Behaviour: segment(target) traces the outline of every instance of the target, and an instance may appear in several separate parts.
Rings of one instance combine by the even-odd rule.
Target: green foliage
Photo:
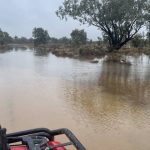
[[[50,37],[50,38],[49,42],[55,44],[70,44],[71,42],[72,41],[68,38],[67,37],[63,37],[58,39],[59,38]]]
[[[58,39],[54,37],[50,37],[50,41],[49,39],[50,43],[59,43],[59,39]]]
[[[46,29],[45,31],[43,28],[34,28],[33,31],[32,35],[33,33],[34,43],[35,45],[46,44],[50,38],[48,33]]]
[[[64,44],[70,44],[71,40],[70,39],[66,37],[63,37],[59,39],[58,38],[58,42]]]
[[[147,35],[147,39],[150,45],[150,32],[147,32],[146,37]]]
[[[148,45],[150,45],[150,19],[147,23],[147,31],[146,38],[147,36]]]
[[[131,41],[132,46],[136,48],[141,48],[143,46],[144,40],[141,34],[139,34],[135,35],[135,36]]]
[[[59,7],[58,11],[56,12],[57,16],[61,18],[62,19],[67,19],[68,16],[73,18],[74,19],[79,21],[84,24],[86,23],[90,25],[96,26],[99,30],[100,28],[108,38],[110,50],[111,51],[120,49],[120,48],[134,37],[142,27],[145,23],[146,19],[150,19],[150,10],[149,12],[150,6],[149,8],[150,3],[149,0],[64,0],[63,5]]]
[[[86,44],[87,40],[87,34],[84,30],[80,30],[76,29],[75,30],[74,29],[70,35],[71,35],[72,44],[75,46],[81,45],[82,44]]]
[[[8,43],[11,42],[12,39],[7,32],[3,32],[0,28],[0,45],[3,45]]]

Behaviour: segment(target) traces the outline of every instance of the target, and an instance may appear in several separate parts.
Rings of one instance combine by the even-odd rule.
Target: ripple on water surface
[[[117,64],[110,64],[101,62],[97,64],[93,64],[86,60],[79,60],[67,58],[59,58],[51,54],[39,52],[37,51],[18,49],[0,54],[0,111],[0,123],[8,128],[9,131],[21,130],[24,129],[38,127],[42,127],[55,128],[66,127],[73,130],[88,149],[101,149],[106,150],[110,149],[121,150],[134,150],[149,150],[150,146],[149,142],[150,136],[150,66],[149,58],[145,55],[137,57],[128,57],[132,63],[132,66]]]

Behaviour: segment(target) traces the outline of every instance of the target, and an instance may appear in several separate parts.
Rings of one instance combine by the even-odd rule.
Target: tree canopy
[[[7,32],[3,32],[0,28],[0,45],[3,45],[10,42],[12,39]]]
[[[45,31],[43,28],[34,28],[33,31],[32,35],[33,33],[34,43],[35,45],[46,44],[50,38],[48,33],[46,29]]]
[[[85,31],[84,30],[80,30],[76,29],[72,31],[70,35],[71,35],[72,44],[76,46],[78,45],[85,44],[86,44],[87,39],[87,35]]]
[[[108,38],[110,51],[116,50],[120,49],[120,48],[134,37],[143,26],[145,23],[150,17],[150,4],[149,0],[64,0],[63,4],[59,8],[56,13],[58,17],[62,19],[66,19],[69,17],[68,16],[73,18],[74,19],[79,21],[84,24],[88,23],[87,24],[95,26],[99,29],[103,31],[106,36],[107,34]]]

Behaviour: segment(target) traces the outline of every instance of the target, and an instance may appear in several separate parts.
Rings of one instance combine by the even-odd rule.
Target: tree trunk
[[[123,39],[125,40],[121,42],[116,40],[112,38],[109,40],[109,44],[110,48],[109,46],[109,52],[117,51],[122,47],[129,41],[133,38],[129,38]]]
[[[119,44],[118,43],[110,45],[109,50],[109,52],[118,51],[122,46]]]

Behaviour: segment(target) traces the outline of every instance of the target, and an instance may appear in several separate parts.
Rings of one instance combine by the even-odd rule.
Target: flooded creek
[[[2,53],[0,53],[0,123],[7,128],[9,133],[10,132],[39,127],[46,127],[52,129],[67,127],[74,132],[83,144],[89,150],[150,150],[150,84],[150,60],[148,56],[129,57],[132,64],[131,66],[114,63],[108,63],[100,61],[98,64],[93,64],[86,60],[80,60],[68,58],[57,57],[51,54],[45,54],[29,49],[25,50],[21,49],[15,50]]]

